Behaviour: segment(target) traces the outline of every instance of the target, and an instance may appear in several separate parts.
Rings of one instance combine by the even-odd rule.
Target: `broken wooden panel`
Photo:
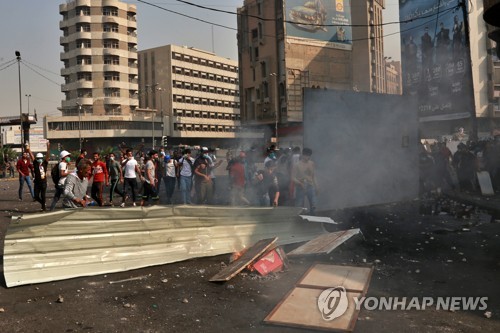
[[[244,252],[242,256],[237,259],[218,273],[212,277],[209,281],[214,282],[218,282],[227,281],[236,275],[253,262],[273,245],[277,240],[277,238],[273,238],[271,239],[264,239],[259,241]]]
[[[360,233],[360,229],[357,228],[348,230],[329,233],[321,235],[316,238],[311,240],[287,254],[289,256],[327,254],[328,254],[340,245],[349,239],[353,236]]]
[[[347,297],[349,301],[346,312],[340,317],[330,321],[323,319],[321,312],[318,307],[318,299],[323,290],[310,288],[296,287],[281,301],[264,320],[265,323],[277,325],[320,330],[352,331],[359,312],[355,308],[354,297],[361,297],[361,293],[355,293],[347,292]]]
[[[317,216],[304,215],[300,215],[301,218],[307,221],[312,222],[322,223],[335,224],[339,224],[333,220],[329,217]]]
[[[366,294],[372,273],[372,268],[362,267],[316,264],[307,271],[297,284],[271,312],[264,320],[266,323],[285,326],[324,330],[353,331],[359,313],[354,298],[360,299]],[[331,287],[339,291],[336,298],[327,298],[322,301],[320,297],[332,291]],[[335,317],[329,317],[334,311],[339,311]],[[320,303],[324,308],[320,310]]]
[[[489,196],[494,195],[495,193],[492,184],[490,175],[488,171],[478,171],[477,174],[478,183],[479,183],[482,195]]]
[[[348,291],[365,293],[372,275],[373,267],[367,267],[343,266],[338,265],[316,264],[308,270],[301,280],[296,284],[299,286],[313,288],[326,289],[335,286],[342,286]]]
[[[13,219],[6,233],[4,248],[4,274],[7,287],[26,284],[45,282],[70,278],[122,271],[185,260],[198,257],[211,256],[239,251],[262,239],[279,236],[278,244],[285,244],[307,241],[325,232],[321,224],[308,224],[300,219],[301,208],[285,207],[250,207],[246,208],[207,206],[154,206],[145,208],[139,207],[122,209],[118,208],[90,208],[41,214],[31,214]]]

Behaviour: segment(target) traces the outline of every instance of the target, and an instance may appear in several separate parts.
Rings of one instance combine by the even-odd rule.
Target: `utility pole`
[[[25,148],[24,146],[25,144],[25,139],[23,134],[24,128],[23,124],[22,103],[21,82],[21,74],[20,69],[21,55],[19,51],[15,51],[15,53],[18,65],[18,75],[19,95],[20,116],[20,138],[21,152],[23,152]]]

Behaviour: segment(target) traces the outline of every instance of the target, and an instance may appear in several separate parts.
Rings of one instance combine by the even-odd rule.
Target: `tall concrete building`
[[[168,133],[169,144],[180,144],[225,146],[234,143],[234,139],[247,139],[257,136],[241,131],[238,62],[218,56],[210,52],[190,47],[171,45],[167,45],[139,51],[139,94],[140,110],[157,109],[164,122],[164,133]]]
[[[390,61],[385,63],[385,81],[386,85],[385,89],[385,93],[389,94],[393,94],[402,95],[402,83],[401,62],[399,61]]]
[[[266,128],[268,138],[276,140],[281,144],[300,144],[303,114],[303,88],[368,91],[373,92],[385,92],[385,63],[383,53],[382,26],[374,26],[382,21],[383,2],[374,0],[356,2],[356,8],[347,0],[324,1],[320,0],[309,1],[289,0],[245,0],[243,6],[238,9],[238,43],[240,75],[241,109],[242,123],[247,126]],[[365,26],[356,30],[352,28],[353,24]]]
[[[146,141],[145,137],[160,135],[161,131],[160,119],[155,120],[155,113],[143,114],[136,112],[139,103],[138,98],[137,37],[136,6],[116,0],[73,0],[60,5],[58,10],[62,16],[59,26],[62,32],[60,43],[63,48],[60,58],[65,67],[60,71],[66,82],[61,86],[65,96],[60,109],[62,117],[45,117],[45,126],[48,139],[62,142],[65,149],[75,149],[80,146],[101,147],[114,144],[119,141]]]

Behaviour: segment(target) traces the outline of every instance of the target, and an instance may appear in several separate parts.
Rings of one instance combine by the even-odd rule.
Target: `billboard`
[[[285,17],[287,37],[295,40],[320,44],[323,46],[348,50],[352,50],[352,37],[350,0],[286,0],[285,5],[286,19]]]
[[[403,85],[403,94],[417,97],[419,101],[418,110],[420,122],[450,120],[466,118],[470,117],[474,111],[474,101],[469,48],[465,44],[465,27],[462,10],[458,5],[457,1],[443,0],[409,0],[400,2],[400,18]]]

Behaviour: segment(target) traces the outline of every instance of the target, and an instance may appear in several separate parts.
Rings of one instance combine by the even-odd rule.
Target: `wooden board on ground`
[[[324,223],[333,224],[339,224],[333,220],[329,217],[316,216],[304,215],[299,215],[302,219],[307,221],[310,222]]]
[[[369,267],[342,266],[336,265],[316,264],[307,271],[297,284],[271,312],[263,321],[269,324],[324,330],[353,331],[359,312],[356,308],[354,298],[360,299],[366,294],[371,277],[373,268]],[[328,318],[335,311],[339,312],[336,317]],[[342,314],[342,305],[346,307]],[[323,301],[318,301],[322,295]],[[319,305],[324,306],[321,311]],[[342,298],[348,303],[343,303]],[[336,291],[332,293],[334,287]],[[338,299],[333,300],[334,296]]]
[[[325,234],[313,239],[299,247],[295,249],[287,254],[289,256],[308,255],[327,254],[334,250],[337,247],[349,239],[353,236],[360,233],[360,229],[355,228],[357,229],[353,229]]]
[[[239,258],[233,262],[211,278],[209,281],[213,282],[222,281],[227,281],[229,280],[240,272],[246,267],[252,263],[261,255],[269,249],[276,242],[278,238],[276,237],[274,238],[264,239],[259,241],[251,247]]]
[[[493,189],[489,172],[485,171],[481,171],[477,172],[477,177],[480,187],[482,195],[494,195],[494,191]]]
[[[317,264],[311,267],[297,284],[297,286],[319,289],[326,289],[335,286],[341,286],[350,292],[356,292],[365,293],[372,275],[373,267],[364,267],[346,266],[322,264]]]
[[[272,312],[265,318],[264,322],[275,325],[297,327],[301,328],[325,330],[353,331],[358,312],[355,306],[354,297],[362,297],[361,293],[353,293],[347,292],[348,305],[347,309],[343,315],[332,320],[327,320],[323,319],[322,314],[318,307],[318,299],[323,290],[306,288],[300,287],[296,287],[290,292],[278,306],[274,308]]]

